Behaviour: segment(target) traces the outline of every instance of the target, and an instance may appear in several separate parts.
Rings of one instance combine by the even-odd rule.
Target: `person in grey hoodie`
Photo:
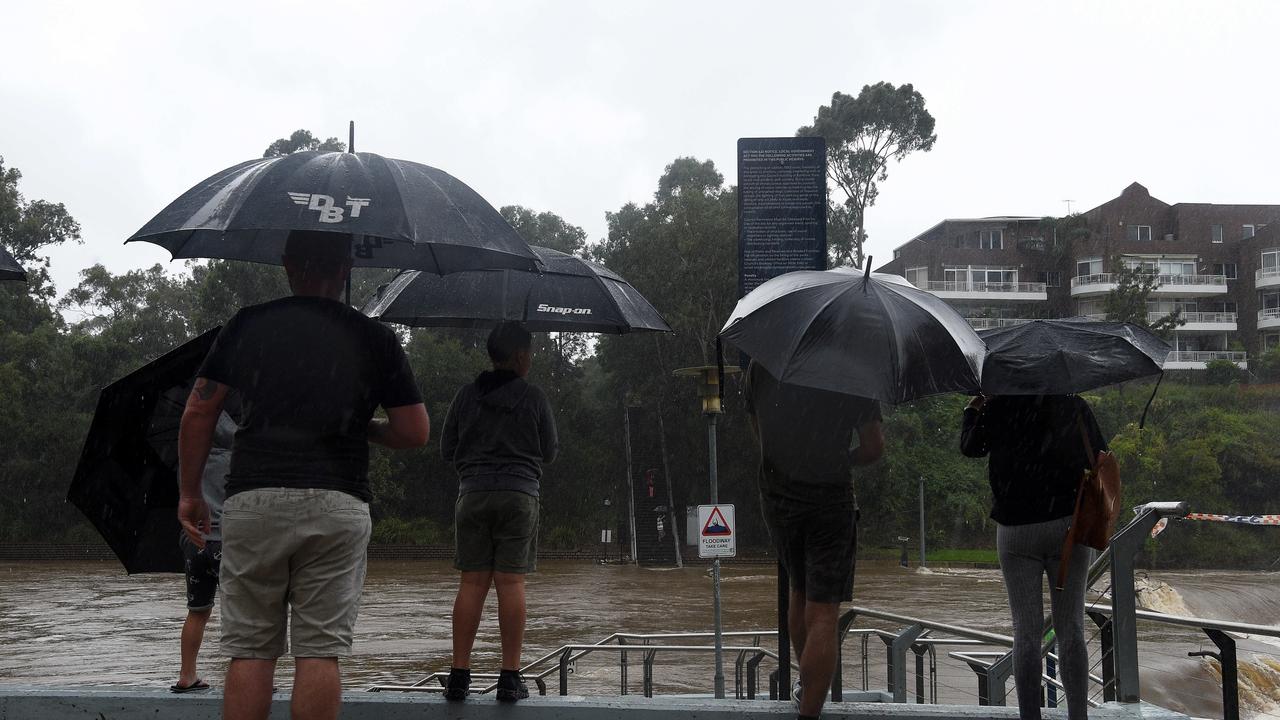
[[[541,465],[552,462],[559,446],[552,409],[543,391],[525,380],[532,366],[532,336],[520,323],[510,322],[497,326],[489,336],[486,347],[494,368],[458,391],[447,414],[442,437],[443,459],[453,464],[460,478],[459,495],[455,508],[455,567],[462,575],[453,610],[453,662],[445,694],[449,700],[464,700],[470,683],[470,656],[490,585],[496,587],[503,663],[496,692],[499,701],[515,701],[529,696],[519,670],[525,623],[525,574],[535,571]]]

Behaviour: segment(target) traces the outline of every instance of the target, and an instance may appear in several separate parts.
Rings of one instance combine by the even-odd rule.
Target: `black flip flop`
[[[210,686],[203,681],[199,679],[189,685],[183,686],[175,684],[170,687],[170,692],[180,694],[193,692],[210,689]]]

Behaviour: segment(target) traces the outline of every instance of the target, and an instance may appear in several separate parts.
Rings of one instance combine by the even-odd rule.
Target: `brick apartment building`
[[[896,274],[950,302],[978,329],[1006,326],[1038,318],[1082,315],[1103,318],[1106,294],[1116,287],[1115,263],[1144,268],[1158,275],[1161,283],[1148,299],[1148,315],[1153,321],[1177,309],[1185,321],[1170,339],[1175,348],[1165,366],[1171,369],[1202,369],[1210,359],[1226,359],[1247,367],[1247,356],[1280,346],[1280,205],[1169,204],[1152,197],[1144,186],[1134,182],[1115,198],[1081,214],[1061,219],[1015,216],[944,220],[894,250],[894,259],[876,270]]]

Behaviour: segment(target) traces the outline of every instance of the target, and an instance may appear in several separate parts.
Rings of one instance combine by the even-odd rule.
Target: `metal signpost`
[[[739,295],[743,296],[768,279],[793,271],[827,269],[827,184],[825,139],[817,137],[780,137],[776,138],[740,138],[737,143],[738,159]],[[780,562],[778,568],[778,615],[779,675],[780,699],[790,699],[790,644],[787,620],[789,605],[789,579]],[[739,360],[744,370],[748,361],[744,354]]]

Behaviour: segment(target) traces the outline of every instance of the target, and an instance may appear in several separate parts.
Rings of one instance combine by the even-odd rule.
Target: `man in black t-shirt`
[[[179,440],[181,478],[180,521],[194,544],[202,545],[210,514],[201,494],[201,478],[217,420],[229,388],[239,392],[242,405],[240,426],[234,438],[222,523],[223,653],[232,659],[225,679],[224,718],[267,718],[276,661],[285,651],[286,629],[296,668],[291,708],[295,717],[337,717],[341,690],[338,658],[349,655],[371,528],[368,510],[368,442],[404,449],[426,444],[430,422],[404,353],[393,331],[338,301],[351,267],[351,236],[324,232],[291,233],[283,259],[293,296],[242,309],[225,325],[202,367],[184,413]],[[386,410],[387,419],[372,418],[379,405]]]
[[[840,603],[852,599],[857,507],[853,484],[853,468],[877,461],[884,450],[879,404],[875,400],[780,383],[761,366],[752,361],[747,373],[746,400],[761,451],[759,479],[762,511],[780,562],[788,573],[790,584],[788,625],[799,665],[802,691],[793,691],[801,719],[819,716],[836,666],[836,626]]]

